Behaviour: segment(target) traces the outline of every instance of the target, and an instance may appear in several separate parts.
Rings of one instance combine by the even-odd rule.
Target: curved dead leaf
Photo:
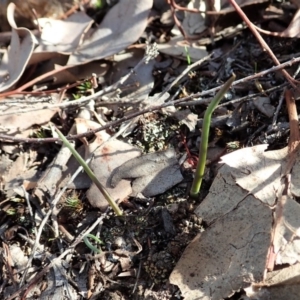
[[[140,37],[147,25],[147,18],[153,3],[153,0],[120,0],[106,15],[104,19],[100,25],[89,38],[85,39],[76,51],[69,57],[68,65],[74,65],[88,62],[92,60],[99,59],[115,54],[129,46]]]
[[[82,146],[78,151],[82,157],[90,156],[88,155],[93,152],[94,157],[90,164],[90,166],[98,180],[103,184],[113,199],[117,201],[122,201],[132,193],[130,181],[126,180],[121,180],[120,184],[115,188],[111,188],[108,181],[112,171],[127,161],[135,157],[140,155],[140,150],[124,142],[117,140],[109,140],[110,136],[104,131],[100,131],[95,134],[96,138],[93,142],[85,147],[85,150]],[[105,211],[108,206],[108,202],[101,193],[94,183],[91,184],[91,181],[85,173],[81,173],[75,180],[73,185],[69,188],[90,188],[87,192],[87,197],[92,206],[98,208],[102,211]],[[79,132],[82,132],[97,128],[100,126],[95,122],[78,118],[76,120],[77,128]],[[68,179],[75,171],[79,165],[75,159],[72,156],[68,163],[68,167],[63,176],[64,178],[60,185],[61,187],[67,183]]]
[[[34,49],[35,45],[38,43],[35,37],[31,32],[31,31],[25,28],[18,28],[14,20],[14,12],[16,7],[14,3],[10,3],[7,10],[7,17],[8,21],[12,28],[12,33],[10,46],[9,50],[5,53],[1,62],[0,69],[0,92],[6,91],[14,85],[19,79],[22,75],[25,69]]]
[[[135,179],[132,186],[132,196],[137,196],[140,192],[146,197],[150,197],[162,193],[182,181],[183,179],[174,149],[169,149],[167,150],[148,154],[138,157],[129,160],[113,171],[110,181],[111,185],[118,187],[121,180],[127,178],[131,178]]]
[[[69,54],[76,50],[81,40],[84,33],[89,30],[93,23],[93,20],[83,12],[80,12],[73,14],[65,20],[58,20],[46,18],[42,18],[38,20],[39,24],[42,29],[40,44],[35,51],[35,53],[44,52],[58,52],[64,54]]]

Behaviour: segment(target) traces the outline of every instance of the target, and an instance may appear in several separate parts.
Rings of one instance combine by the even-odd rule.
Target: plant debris
[[[296,4],[288,2],[250,1],[207,2],[205,7],[197,1],[156,1],[146,0],[92,1],[55,0],[31,1],[9,1],[0,5],[1,22],[0,40],[3,54],[0,64],[0,208],[0,259],[2,270],[0,275],[1,299],[189,299],[299,299],[299,289],[299,145],[300,138],[298,117],[299,79],[299,10]],[[200,192],[194,200],[188,197],[199,156],[204,114],[211,101],[233,72],[238,76],[212,115],[208,145],[206,167]],[[86,162],[97,179],[87,176],[69,150],[64,146],[53,127],[59,129]],[[120,209],[120,215],[116,215],[97,186],[98,180]]]

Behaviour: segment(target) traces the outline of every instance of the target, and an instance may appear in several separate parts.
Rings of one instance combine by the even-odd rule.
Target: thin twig
[[[167,102],[157,106],[152,106],[138,112],[133,113],[127,116],[115,121],[109,123],[95,130],[80,134],[71,136],[65,137],[70,140],[75,140],[79,138],[86,137],[91,137],[97,132],[116,126],[126,121],[143,114],[154,111],[159,110],[165,107],[181,104],[184,105],[185,101],[195,98],[197,98],[216,93],[218,91],[222,88],[222,85],[217,87],[204,91],[191,95],[187,97],[175,100],[171,102]],[[274,72],[293,65],[300,62],[300,57],[296,57],[282,64],[260,72],[235,81],[232,85],[232,87],[237,85],[263,76],[269,73]],[[0,141],[23,143],[46,143],[59,142],[59,138],[20,138],[7,135],[3,134],[0,134]],[[71,103],[53,104],[45,105],[43,109],[47,109],[59,107],[65,107],[73,105],[78,105],[78,103],[82,104],[91,100],[99,97],[99,95],[102,95],[101,91],[93,95],[76,100]],[[213,99],[203,99],[201,104],[205,104],[209,103]],[[2,115],[0,112],[0,116]]]
[[[73,100],[69,102],[67,102],[56,104],[51,104],[45,105],[41,108],[31,108],[26,110],[18,111],[4,112],[0,112],[0,116],[7,115],[17,114],[30,112],[47,109],[61,108],[62,109],[72,107],[79,107],[94,99],[97,99],[106,94],[115,90],[111,86],[94,94],[89,96],[83,97],[77,100]],[[272,72],[274,72],[293,65],[300,62],[300,57],[297,57],[279,65],[249,76],[243,78],[235,81],[232,85],[233,86],[261,77]],[[183,103],[188,100],[197,98],[205,96],[211,94],[215,94],[223,86],[219,86],[214,88],[197,93],[174,101],[175,103],[171,102],[165,103],[161,105],[161,108],[172,105],[177,104],[181,102]],[[174,84],[170,84],[162,93],[163,94],[167,92]],[[104,102],[100,104],[106,105],[115,104],[119,102],[112,102],[106,103]],[[209,103],[211,99],[209,99],[206,103],[205,99],[201,104]],[[8,136],[8,140],[12,140],[12,137]],[[51,140],[51,142],[59,140],[57,139]],[[190,70],[189,66],[186,70]],[[2,135],[0,135],[0,139],[2,139]],[[142,110],[140,114],[144,113]],[[181,79],[180,75],[178,79]],[[161,97],[161,94],[158,95]]]

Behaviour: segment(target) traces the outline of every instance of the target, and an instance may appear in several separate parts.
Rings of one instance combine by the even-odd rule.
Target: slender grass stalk
[[[200,145],[198,162],[192,186],[190,192],[190,197],[197,197],[198,194],[201,187],[202,181],[204,174],[206,162],[208,143],[209,133],[211,121],[211,117],[213,112],[221,100],[229,89],[236,77],[234,73],[225,84],[224,84],[207,108],[204,116],[203,123],[201,141]]]
[[[82,166],[84,170],[90,178],[95,184],[108,202],[116,214],[116,215],[121,216],[122,212],[118,206],[115,202],[111,197],[106,189],[99,181],[93,172],[82,158],[80,155],[72,146],[62,133],[55,126],[55,129],[63,143],[71,152],[80,165]]]
[[[185,50],[187,62],[188,65],[191,65],[191,59],[188,48],[186,45],[184,48]]]

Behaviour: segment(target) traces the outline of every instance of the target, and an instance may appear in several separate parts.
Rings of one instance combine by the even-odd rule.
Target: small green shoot
[[[94,6],[95,6],[96,9],[100,9],[104,7],[106,3],[106,1],[101,0],[97,0]]]
[[[77,195],[75,195],[67,197],[66,202],[65,200],[64,206],[68,208],[77,212],[79,212],[83,210],[83,205],[81,201],[78,197]]]
[[[86,92],[92,89],[92,83],[89,81],[86,81],[82,82],[79,86],[78,84],[77,89],[81,91],[82,92]]]
[[[94,252],[99,254],[100,252],[101,254],[101,247],[100,249],[95,247],[95,246],[92,245],[88,239],[89,238],[90,238],[94,239],[97,243],[101,245],[102,244],[104,243],[97,237],[91,234],[88,234],[83,237],[83,240],[88,248],[89,248]]]
[[[199,151],[199,157],[195,175],[192,186],[190,192],[190,197],[197,197],[198,194],[201,187],[202,181],[204,174],[206,162],[208,143],[209,133],[211,121],[211,116],[215,109],[226,93],[230,88],[236,77],[234,73],[229,79],[222,87],[213,99],[207,108],[204,116],[200,148]]]
[[[258,80],[259,79],[255,79],[255,80],[254,82],[256,87],[260,93],[265,94],[265,92],[261,84]],[[257,65],[256,61],[254,65],[255,73],[256,74],[257,72]]]
[[[54,127],[60,138],[65,146],[70,150],[74,157],[83,168],[86,173],[95,184],[108,202],[109,204],[117,215],[120,216],[122,215],[122,212],[118,206],[115,202],[111,197],[108,192],[105,188],[99,181],[93,172],[82,158],[80,155],[72,146],[62,133],[55,127]]]
[[[32,136],[38,138],[44,138],[48,137],[49,133],[48,135],[47,130],[48,132],[50,131],[49,127],[45,126],[41,126],[41,127],[37,129],[37,130],[33,132]]]
[[[92,94],[93,92],[93,85],[91,81],[90,80],[86,80],[77,85],[77,87],[76,87],[78,91],[77,93],[73,93],[72,95],[74,99],[75,100],[76,100],[82,97],[82,96],[88,94],[86,93]]]
[[[13,208],[10,208],[5,211],[7,215],[12,215],[10,216],[15,215],[17,214],[17,209]]]
[[[184,47],[186,55],[187,63],[189,66],[191,63],[191,58],[189,52],[189,51],[186,45]]]

